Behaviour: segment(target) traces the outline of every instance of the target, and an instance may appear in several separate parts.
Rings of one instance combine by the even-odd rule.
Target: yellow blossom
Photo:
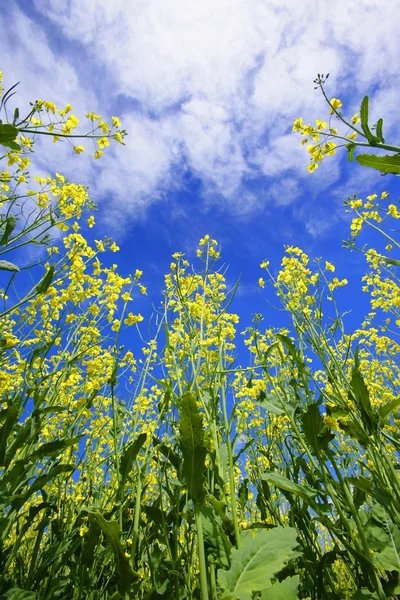
[[[330,113],[332,116],[335,112],[334,108],[336,110],[342,107],[342,103],[339,99],[335,98],[332,98],[330,101],[331,109]]]

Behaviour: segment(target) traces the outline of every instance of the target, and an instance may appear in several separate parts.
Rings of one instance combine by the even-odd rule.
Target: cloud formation
[[[312,82],[317,72],[332,72],[333,95],[344,95],[350,104],[349,112],[355,111],[361,96],[373,85],[378,104],[384,103],[390,121],[394,121],[396,94],[400,78],[395,57],[400,56],[400,42],[396,20],[397,0],[354,0],[338,0],[334,5],[316,0],[306,3],[295,0],[204,0],[198,3],[178,0],[52,0],[34,0],[35,12],[26,17],[17,9],[11,10],[2,24],[5,34],[17,41],[15,55],[1,66],[19,71],[29,90],[39,88],[51,98],[76,99],[77,107],[85,111],[107,100],[111,110],[119,109],[129,135],[126,148],[117,151],[102,165],[82,167],[91,175],[95,189],[112,194],[112,199],[128,214],[137,214],[181,185],[187,172],[200,181],[202,193],[207,202],[223,200],[224,206],[233,211],[246,213],[261,202],[293,203],[306,187],[309,194],[331,186],[340,176],[339,168],[326,169],[316,186],[306,182],[307,155],[290,132],[292,120],[301,114],[307,119],[327,113],[322,97],[314,91]],[[258,203],[252,201],[252,185],[262,177],[265,191]],[[34,66],[25,66],[34,46]],[[5,41],[0,42],[3,57]]]

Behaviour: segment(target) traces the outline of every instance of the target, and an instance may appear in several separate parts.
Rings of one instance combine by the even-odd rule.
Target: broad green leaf
[[[263,592],[261,595],[261,600],[296,600],[298,596],[299,576],[295,575],[297,576],[290,577],[281,582],[275,583],[272,587],[265,590]]]
[[[195,504],[201,505],[204,499],[205,493],[204,487],[205,469],[205,461],[207,450],[204,439],[204,433],[203,418],[196,401],[196,395],[191,392],[185,392],[179,400],[178,408],[179,414],[179,446],[181,450],[183,458],[183,473],[189,494]]]
[[[147,433],[142,433],[137,437],[135,441],[130,444],[125,450],[121,458],[119,467],[121,480],[120,481],[120,487],[122,488],[127,478],[132,467],[132,463],[136,458],[145,441],[147,437]]]
[[[345,477],[346,481],[358,489],[359,489],[364,492],[370,494],[372,493],[372,482],[370,479],[363,477]]]
[[[369,115],[369,100],[368,96],[365,96],[362,101],[360,111],[361,127],[368,141],[371,145],[375,145],[380,140],[375,136],[374,136],[370,130],[368,123]]]
[[[383,156],[379,156],[367,154],[361,154],[356,156],[356,160],[360,165],[376,169],[384,173],[400,175],[400,154],[388,155]]]
[[[400,407],[400,397],[397,398],[391,401],[380,407],[378,411],[381,418],[384,419],[389,416],[389,415]]]
[[[382,506],[375,504],[370,511],[365,510],[359,511],[360,519],[363,525],[363,529],[370,548],[374,551],[372,557],[372,561],[377,565],[385,570],[390,571],[394,570],[400,573],[400,559],[399,555],[400,549],[400,530],[391,520]]]
[[[240,600],[251,600],[254,593],[262,591],[272,586],[272,580],[284,567],[286,562],[300,555],[294,549],[298,544],[296,540],[297,531],[293,528],[286,528],[279,527],[272,529],[259,531],[255,537],[252,532],[242,532],[240,549],[232,549],[231,560],[231,567],[228,571],[218,570],[218,582],[223,590],[221,600],[235,599]]]
[[[201,508],[201,519],[205,545],[205,549],[208,556],[212,556],[216,566],[224,569],[228,569],[230,565],[229,557],[231,552],[232,546],[227,536],[224,532],[222,526],[222,522],[220,518],[212,507],[205,506]]]
[[[302,498],[308,502],[314,498],[319,493],[313,489],[308,486],[296,484],[289,479],[285,477],[278,473],[270,472],[262,474],[262,478],[268,482],[273,484],[280,489],[294,494]]]
[[[257,397],[256,402],[259,405],[264,408],[268,411],[274,414],[279,416],[285,414],[285,412],[282,408],[281,402],[277,394],[273,393],[266,393],[262,390]]]
[[[15,216],[13,215],[9,215],[5,221],[1,224],[2,228],[5,224],[5,227],[4,232],[0,240],[0,244],[4,245],[8,242],[9,238],[15,227],[17,220]]]
[[[135,578],[135,574],[128,559],[125,555],[125,546],[121,543],[122,535],[117,521],[108,521],[98,512],[90,510],[89,512],[94,515],[94,517],[102,531],[106,540],[112,549],[116,563],[116,569],[118,577],[118,589],[121,594],[127,593]]]
[[[50,286],[54,276],[54,266],[50,266],[47,272],[41,281],[36,287],[36,290],[38,294],[42,294],[46,292]]]
[[[302,421],[304,434],[308,444],[314,452],[317,455],[328,447],[329,443],[335,436],[331,432],[324,424],[324,422],[319,410],[319,406],[316,402],[309,405],[305,413],[302,414]]]
[[[14,126],[10,124],[5,124],[1,123],[0,126],[0,144],[3,144],[3,142],[7,142],[15,140],[18,134],[18,129]]]
[[[0,270],[5,270],[18,272],[19,271],[19,267],[12,263],[6,260],[0,260]]]
[[[21,150],[20,145],[15,142],[19,131],[16,127],[10,124],[6,124],[0,123],[0,144],[13,150],[17,150],[17,151]]]

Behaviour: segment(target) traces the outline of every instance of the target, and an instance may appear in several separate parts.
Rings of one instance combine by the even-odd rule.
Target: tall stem
[[[202,600],[209,600],[208,590],[207,575],[207,566],[204,548],[204,541],[202,524],[201,519],[201,514],[200,509],[197,505],[195,508],[195,518],[197,534],[198,546],[200,569],[200,582],[201,594]]]

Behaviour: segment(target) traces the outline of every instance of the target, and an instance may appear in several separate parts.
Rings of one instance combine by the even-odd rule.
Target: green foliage
[[[400,154],[388,155],[383,156],[379,156],[368,154],[360,154],[356,156],[357,162],[362,166],[372,168],[378,170],[383,174],[389,174],[400,175]]]
[[[218,570],[218,581],[223,590],[221,600],[251,600],[254,593],[263,591],[270,588],[274,590],[273,581],[288,561],[300,555],[293,549],[297,547],[296,530],[292,528],[276,528],[271,530],[261,530],[254,536],[251,531],[242,533],[240,549],[232,550],[231,567],[228,571]],[[292,594],[288,598],[292,599],[297,598],[296,589],[292,590]]]
[[[180,431],[179,444],[183,458],[183,475],[189,494],[195,505],[202,505],[204,501],[205,495],[204,483],[205,479],[205,460],[207,453],[205,442],[203,419],[197,403],[196,396],[193,392],[185,392],[179,400],[178,406],[179,414],[179,433]]]

